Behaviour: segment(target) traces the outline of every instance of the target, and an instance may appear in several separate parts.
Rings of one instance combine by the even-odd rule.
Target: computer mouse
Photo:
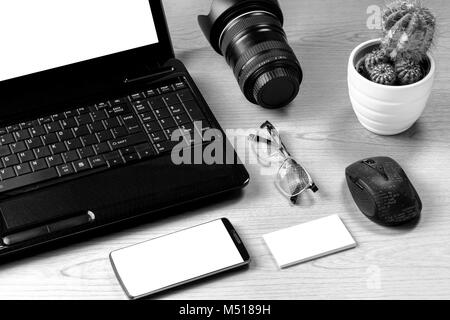
[[[376,223],[387,226],[396,226],[404,224],[416,219],[420,216],[422,208],[422,203],[416,190],[404,171],[396,161],[388,157],[374,157],[359,161],[351,165],[346,168],[346,178],[349,189],[356,204],[363,214]]]

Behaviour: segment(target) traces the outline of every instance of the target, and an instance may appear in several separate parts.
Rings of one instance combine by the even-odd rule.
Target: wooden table
[[[378,36],[378,31],[367,29],[367,7],[384,1],[354,0],[339,1],[331,0],[310,1],[280,0],[285,16],[285,28],[291,44],[302,63],[304,78],[300,94],[292,105],[281,110],[265,110],[246,101],[224,59],[214,52],[204,38],[196,22],[196,15],[208,11],[205,0],[176,1],[168,0],[164,3],[177,57],[184,61],[222,126],[227,129],[248,129],[256,127],[268,119],[278,127],[288,148],[310,171],[320,188],[319,194],[303,197],[299,205],[293,206],[275,189],[272,176],[261,170],[259,165],[247,165],[252,180],[240,197],[228,197],[219,203],[162,220],[87,241],[0,266],[0,298],[65,299],[125,299],[111,269],[107,254],[112,250],[224,216],[229,218],[239,231],[252,257],[250,269],[190,286],[159,297],[175,299],[357,299],[450,298],[450,107],[450,8],[447,0],[428,0],[439,19],[438,41],[434,53],[438,64],[436,80],[428,108],[417,124],[406,133],[392,137],[377,136],[363,129],[353,113],[347,93],[346,70],[348,57],[352,49],[361,42]],[[360,158],[387,154],[400,162],[414,183],[424,203],[422,219],[414,229],[385,228],[372,223],[357,210],[344,181],[344,168]],[[339,214],[359,244],[358,248],[279,271],[262,239],[263,234],[331,214]]]

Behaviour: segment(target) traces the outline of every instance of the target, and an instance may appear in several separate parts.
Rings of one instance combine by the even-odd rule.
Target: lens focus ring
[[[286,42],[276,41],[268,41],[257,44],[249,49],[240,57],[235,66],[233,71],[237,79],[238,78],[244,66],[247,67],[248,63],[253,59],[257,58],[258,55],[264,54],[272,50],[279,50],[288,52],[293,53],[291,48]]]
[[[260,27],[265,25],[269,25],[278,27],[282,32],[282,27],[280,22],[272,16],[268,14],[264,14],[262,15],[251,15],[242,18],[230,26],[229,29],[225,29],[223,35],[220,46],[223,54],[226,55],[226,50],[232,41],[239,39],[238,35],[243,32],[255,26]]]

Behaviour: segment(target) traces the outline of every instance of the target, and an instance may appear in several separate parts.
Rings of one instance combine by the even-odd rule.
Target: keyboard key
[[[0,177],[2,181],[9,179],[16,176],[15,171],[14,172],[13,168],[9,167],[9,168],[0,169]]]
[[[113,128],[111,131],[114,137],[115,138],[119,138],[127,135],[128,133],[125,127],[116,127],[118,128]]]
[[[34,149],[34,152],[37,159],[43,158],[51,155],[51,152],[48,146],[44,146],[42,147],[41,147]]]
[[[166,107],[166,106],[162,98],[161,97],[157,97],[149,100],[149,102],[151,106],[154,110],[161,108]]]
[[[61,155],[54,155],[46,158],[47,162],[49,167],[54,167],[58,165],[63,164],[64,162]]]
[[[101,102],[96,104],[96,108],[97,110],[101,110],[105,109],[109,107],[109,103],[107,102]]]
[[[7,133],[7,132],[6,128],[0,128],[0,135],[3,135]]]
[[[153,142],[156,143],[161,142],[167,140],[167,139],[163,131],[156,131],[158,132],[154,132],[150,133],[150,136]]]
[[[115,117],[120,115],[129,113],[129,109],[127,105],[125,104],[121,105],[114,106],[110,109],[107,110],[109,117]]]
[[[23,129],[27,129],[33,126],[33,122],[31,121],[28,121],[20,123],[20,128]]]
[[[41,136],[45,134],[46,134],[46,132],[43,126],[39,125],[38,125],[29,129],[32,137],[36,137]]]
[[[137,93],[133,94],[129,97],[131,97],[131,100],[139,100],[144,98],[146,97],[142,94],[144,93]]]
[[[148,97],[152,97],[158,95],[158,93],[156,89],[150,89],[146,91],[147,98]]]
[[[119,118],[112,118],[104,120],[104,121],[106,128],[107,129],[111,129],[117,127],[121,125],[119,120],[117,119]]]
[[[102,121],[97,121],[93,123],[87,125],[90,131],[91,132],[93,133],[105,130],[105,126],[104,126]]]
[[[107,163],[103,156],[99,155],[98,156],[92,157],[88,159],[90,163],[92,168],[97,168],[107,166]]]
[[[90,113],[89,112],[89,108],[87,107],[81,107],[76,110],[78,114],[78,115],[82,115]]]
[[[136,134],[117,139],[113,140],[109,142],[112,149],[112,150],[116,150],[122,148],[139,144],[147,141],[147,139],[146,135],[141,133],[142,134]]]
[[[63,152],[67,151],[67,149],[64,143],[65,142],[57,142],[59,143],[51,144],[49,147],[51,151],[54,155],[57,154],[63,153]]]
[[[44,128],[48,131],[46,132],[50,133],[56,132],[62,130],[62,127],[60,123],[58,122],[52,122],[44,125]]]
[[[185,114],[181,114],[174,116],[175,122],[178,124],[176,125],[180,125],[191,122],[191,121],[188,115],[184,113]]]
[[[5,134],[1,136],[0,137],[0,144],[2,145],[6,145],[11,143],[15,141],[12,134],[8,133],[6,134]]]
[[[151,109],[147,101],[144,101],[140,103],[135,103],[134,106],[137,112],[139,113],[150,112],[151,110]]]
[[[186,88],[186,84],[183,82],[178,82],[174,84],[174,88],[177,90],[184,89]]]
[[[30,138],[30,134],[28,130],[24,129],[26,130],[20,130],[13,133],[13,137],[14,136],[16,141],[21,141]]]
[[[134,115],[132,114],[128,114],[130,115],[125,115],[121,117],[122,122],[125,126],[128,125],[133,125],[138,123],[138,121]]]
[[[52,120],[51,116],[44,116],[46,117],[42,117],[38,119],[40,125],[41,123],[41,125],[44,124],[52,122]]]
[[[206,119],[196,102],[192,101],[186,101],[188,102],[184,102],[184,105],[189,114],[193,120],[194,121]]]
[[[89,146],[89,147],[82,148],[78,149],[78,151],[80,158],[84,159],[95,155],[94,149],[93,148]]]
[[[78,115],[78,112],[75,110],[70,110],[65,112],[64,111],[64,115],[67,117],[65,118],[72,118]]]
[[[24,175],[32,172],[30,165],[27,163],[22,163],[24,164],[19,164],[15,166],[14,165],[14,169],[18,177],[19,176]]]
[[[48,168],[47,164],[45,160],[46,159],[38,159],[30,162],[31,167],[33,171],[37,171],[42,170]]]
[[[135,152],[136,153],[132,153],[124,155],[123,156],[126,163],[134,162],[140,159],[139,154]]]
[[[93,146],[94,150],[95,151],[97,155],[103,154],[108,152],[112,150],[107,142],[103,142]]]
[[[31,172],[31,168],[29,164],[27,163],[21,163],[23,164],[19,164],[15,166],[14,165],[14,170],[18,176],[23,176],[23,175]]]
[[[42,136],[42,140],[45,145],[48,145],[53,144],[59,141],[57,136],[56,133],[50,133]]]
[[[80,158],[76,150],[71,150],[73,151],[69,151],[61,154],[65,162],[67,163],[75,161],[79,159],[81,159]]]
[[[136,151],[134,147],[132,146],[128,147],[125,148],[121,149],[120,150],[121,154],[124,155],[132,153],[135,153]]]
[[[169,140],[167,141],[165,141],[158,143],[155,144],[156,149],[160,152],[158,153],[163,153],[171,151],[173,147],[177,144],[177,142],[173,142]]]
[[[89,146],[95,144],[97,144],[99,142],[95,134],[91,134],[80,138],[84,146]]]
[[[174,116],[182,113],[185,113],[185,110],[183,106],[184,105],[178,104],[170,106],[169,107],[170,110]]]
[[[73,127],[73,132],[76,138],[77,137],[81,137],[90,134],[90,132],[87,126],[85,125],[81,125],[81,126],[74,128]]]
[[[40,137],[35,137],[25,140],[25,144],[26,143],[28,149],[32,149],[37,148],[43,146],[43,143]]]
[[[147,131],[147,132],[151,133],[152,132],[159,131],[161,130],[161,126],[156,122],[148,122],[150,123],[145,123],[145,125],[144,125]]]
[[[42,170],[32,173],[27,174],[17,177],[13,179],[9,179],[0,183],[0,190],[4,192],[24,186],[33,184],[59,177],[56,171],[53,167],[48,169]]]
[[[156,154],[154,150],[151,145],[147,144],[142,144],[135,147],[136,150],[141,159],[149,158],[150,157]]]
[[[27,150],[27,146],[26,145],[23,141],[18,141],[20,142],[12,143],[11,142],[10,146],[12,153],[18,153]]]
[[[172,91],[172,87],[171,86],[167,86],[168,85],[164,86],[161,86],[159,89],[159,90],[162,94],[166,94]]]
[[[6,146],[0,146],[0,157],[6,156],[11,154],[11,152],[9,146],[5,145]]]
[[[83,147],[82,143],[79,138],[74,138],[76,139],[67,140],[65,143],[69,151],[78,149],[79,148]]]
[[[56,132],[56,134],[58,137],[60,141],[65,141],[74,138],[74,135],[70,129],[65,129],[67,130],[64,130]]]
[[[192,100],[194,99],[192,95],[192,94],[189,89],[182,89],[184,90],[177,91],[178,98],[183,102]]]
[[[99,110],[101,111],[96,111],[91,113],[92,119],[95,121],[100,121],[108,118],[106,112],[103,110]]]
[[[55,122],[57,121],[66,119],[66,117],[64,113],[57,113],[59,114],[55,114],[51,116],[53,121]]]
[[[64,129],[68,129],[76,127],[78,125],[75,119],[76,118],[67,118],[69,119],[63,120],[61,122],[62,126]]]
[[[180,101],[176,93],[169,93],[171,94],[166,94],[163,98],[166,104],[167,105],[169,106],[179,104],[180,102]]]
[[[113,151],[115,152],[108,153],[104,155],[104,157],[110,167],[113,167],[125,163],[120,154],[119,151]]]
[[[107,131],[103,131],[96,133],[97,137],[100,143],[101,142],[106,142],[113,139],[114,137],[110,130],[105,130]]]
[[[89,160],[83,159],[81,160],[79,160],[72,163],[74,167],[76,172],[81,172],[90,169],[90,165],[88,161]]]
[[[67,163],[56,167],[56,168],[58,172],[61,177],[64,176],[69,175],[75,173],[75,171],[71,163]]]
[[[152,112],[147,112],[140,115],[140,116],[143,122],[145,123],[153,121],[157,120],[156,119],[156,118]]]
[[[128,103],[128,99],[126,98],[117,98],[119,99],[115,99],[111,101],[111,104],[112,106],[124,104]]]
[[[171,118],[164,118],[166,119],[161,119],[159,122],[162,128],[165,129],[171,128],[176,126],[176,125],[175,121]]]
[[[34,151],[29,150],[22,152],[18,153],[18,157],[22,164],[23,163],[28,162],[35,159],[35,156],[33,152]]]
[[[171,115],[169,111],[169,109],[165,108],[160,108],[162,109],[155,110],[155,114],[158,120],[159,120],[170,117]]]
[[[15,125],[11,125],[6,127],[7,131],[11,133],[16,131],[20,130],[20,125],[16,124]]]
[[[84,114],[82,114],[76,117],[76,119],[78,123],[80,126],[83,125],[90,123],[94,122],[93,121],[90,114],[88,113]]]

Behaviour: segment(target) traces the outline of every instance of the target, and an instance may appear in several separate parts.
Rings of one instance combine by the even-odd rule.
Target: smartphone
[[[250,261],[249,255],[236,231],[228,219],[222,218],[147,241],[111,252],[110,260],[115,273],[126,295],[131,299],[136,299],[147,296],[209,276],[247,265]]]

